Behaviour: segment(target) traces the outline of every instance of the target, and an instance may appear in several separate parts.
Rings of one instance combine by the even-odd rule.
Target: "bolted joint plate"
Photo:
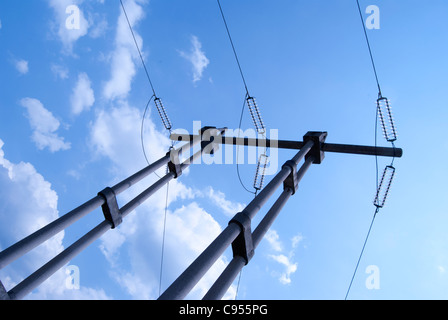
[[[237,238],[233,241],[232,245],[233,255],[234,257],[239,256],[243,257],[246,261],[246,266],[254,255],[254,250],[252,234],[251,227],[251,220],[249,216],[243,211],[236,214],[233,219],[228,223],[230,224],[235,223],[240,227],[241,231]]]
[[[328,134],[327,132],[319,132],[309,131],[303,138],[303,143],[305,144],[310,140],[314,142],[314,144],[312,148],[305,157],[305,159],[307,159],[311,156],[315,157],[314,158],[313,164],[321,164],[325,156],[324,151],[322,151],[322,147],[325,142],[326,139]]]

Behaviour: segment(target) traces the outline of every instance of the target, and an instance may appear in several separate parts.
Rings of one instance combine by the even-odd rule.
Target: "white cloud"
[[[279,240],[279,236],[277,232],[273,229],[269,229],[265,236],[265,238],[268,242],[273,250],[279,252],[280,252],[283,250],[283,246],[281,242]]]
[[[96,39],[106,34],[106,32],[108,28],[108,23],[106,17],[100,18],[95,17],[95,20],[99,20],[96,22],[91,21],[90,24],[91,25],[92,25],[91,31],[89,32],[89,36],[94,39]]]
[[[85,18],[83,11],[79,6],[84,1],[80,0],[48,0],[48,4],[54,11],[56,20],[55,27],[58,30],[56,32],[63,45],[64,51],[69,54],[72,53],[75,42],[87,34],[89,26],[88,22]],[[76,27],[70,27],[70,22],[76,22]],[[74,17],[77,21],[73,21],[70,17]],[[69,9],[77,9],[74,11]]]
[[[229,200],[227,200],[225,195],[223,192],[215,190],[211,187],[208,187],[206,194],[211,201],[222,210],[224,214],[230,217],[233,217],[236,213],[240,212],[245,208],[244,204],[233,202]]]
[[[15,164],[6,159],[3,149],[4,142],[0,139],[0,190],[0,203],[2,203],[2,210],[0,210],[0,247],[5,248],[34,232],[59,217],[58,207],[58,195],[52,188],[51,184],[40,175],[32,164],[22,162]],[[9,290],[64,249],[62,242],[64,235],[64,230],[33,250],[11,265],[6,267],[0,271],[0,277],[7,290]],[[65,286],[66,276],[64,268],[62,268],[42,284],[25,299],[106,299],[107,297],[102,290],[97,291],[83,286],[78,290],[70,290]]]
[[[78,115],[85,110],[89,110],[92,105],[93,105],[95,101],[94,92],[91,87],[91,81],[86,73],[79,73],[77,84],[73,90],[70,100],[71,102],[71,110],[73,114]]]
[[[102,236],[100,248],[111,265],[110,275],[133,299],[154,299],[158,297],[161,247],[164,217],[166,187],[163,187],[126,218],[118,228]],[[165,240],[165,252],[162,287],[164,290],[170,284],[219,233],[221,228],[214,218],[195,201],[196,197],[203,198],[203,194],[184,185],[182,179],[170,181]],[[91,128],[91,144],[97,156],[106,156],[112,163],[113,182],[117,182],[138,171],[146,165],[140,145],[140,127],[142,112],[122,101],[107,111],[99,111]],[[171,145],[165,134],[158,132],[149,114],[145,127],[145,138],[150,163],[163,156]],[[221,258],[205,277],[195,288],[189,297],[194,299],[202,297],[227,264],[225,258]],[[125,203],[141,192],[155,181],[156,177],[152,175],[119,196],[120,203]],[[234,296],[235,288],[231,287],[227,297]],[[124,256],[130,265],[123,266]],[[176,207],[176,201],[181,201],[182,205]],[[160,169],[159,175],[163,175],[164,169]]]
[[[191,38],[191,42],[192,46],[191,51],[187,53],[183,51],[179,51],[180,55],[191,63],[193,68],[193,82],[195,83],[202,79],[203,72],[210,62],[202,50],[202,45],[199,40],[198,37],[193,35]]]
[[[49,110],[47,110],[39,100],[30,98],[25,98],[20,100],[20,105],[27,109],[27,115],[30,125],[33,130],[32,139],[40,151],[47,148],[52,152],[55,152],[61,150],[68,150],[71,146],[69,142],[64,142],[64,138],[60,137],[55,133],[60,128],[60,123]]]
[[[439,265],[437,266],[437,270],[438,270],[440,274],[445,274],[446,270],[447,269],[443,266]]]
[[[69,72],[68,68],[65,67],[60,65],[54,64],[51,65],[51,70],[56,77],[58,77],[63,80],[68,78]]]
[[[291,239],[291,244],[293,249],[297,248],[299,244],[304,238],[302,234],[300,233],[298,234]]]
[[[291,275],[295,273],[298,267],[298,263],[293,261],[296,247],[297,248],[299,243],[303,240],[303,236],[300,234],[298,234],[291,239],[291,249],[287,255],[284,252],[284,246],[280,239],[279,234],[274,229],[270,229],[266,234],[265,238],[268,242],[272,250],[276,252],[276,254],[269,254],[268,258],[278,263],[283,266],[283,271],[272,271],[271,274],[278,278],[279,282],[286,285],[291,283]]]
[[[20,59],[22,60],[19,60],[15,61],[15,66],[18,72],[23,75],[27,74],[29,71],[28,61],[24,60]]]
[[[104,86],[103,95],[112,105],[106,110],[98,110],[90,131],[90,143],[95,155],[105,157],[111,161],[112,184],[121,180],[143,168],[147,165],[143,155],[140,136],[140,126],[142,118],[142,110],[131,107],[126,99],[131,89],[132,81],[136,73],[136,63],[139,58],[128,24],[120,7],[120,15],[118,19],[115,40],[115,47],[109,56],[111,60],[111,76]],[[110,264],[110,275],[133,299],[154,299],[158,297],[162,237],[165,214],[165,199],[167,188],[163,187],[135,210],[129,214],[118,228],[102,237],[100,248]],[[168,208],[166,216],[165,248],[162,284],[163,291],[197,256],[217,235],[222,227],[195,201],[196,197],[203,197],[202,193],[186,186],[179,180],[171,180],[169,187]],[[149,163],[164,156],[171,144],[165,132],[158,131],[151,117],[151,110],[149,110],[143,134]],[[189,298],[200,298],[225,267],[226,261],[223,256],[216,263],[206,276],[194,289]],[[119,196],[119,203],[126,203],[156,181],[156,175],[152,175]],[[124,2],[130,22],[133,27],[143,18],[144,12],[140,5],[147,1],[129,0]],[[142,39],[134,28],[137,43],[142,49]],[[231,205],[217,200],[226,200],[220,193],[215,200],[222,205]],[[165,167],[156,172],[164,176]],[[229,294],[234,296],[235,289],[232,285]]]
[[[278,255],[269,255],[270,258],[281,264],[285,267],[285,270],[281,273],[279,277],[279,281],[283,284],[290,284],[291,282],[291,274],[295,273],[297,270],[297,263],[292,263],[291,258],[281,254]]]
[[[103,90],[103,94],[106,99],[113,100],[117,98],[126,98],[131,89],[132,80],[136,73],[136,69],[134,60],[138,58],[138,53],[125,16],[120,5],[120,15],[118,19],[115,41],[115,48],[111,55],[111,77],[106,83]],[[145,1],[140,1],[131,0],[123,2],[131,25],[134,29],[134,34],[139,47],[142,51],[142,39],[135,29],[136,24],[144,17],[144,12],[142,8],[138,3],[145,3]]]

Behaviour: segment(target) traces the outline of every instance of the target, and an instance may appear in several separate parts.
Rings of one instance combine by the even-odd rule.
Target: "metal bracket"
[[[3,285],[1,281],[0,282],[0,300],[10,300],[10,297]]]
[[[305,159],[307,159],[311,156],[315,157],[314,158],[313,164],[321,164],[325,156],[325,154],[323,150],[322,152],[322,147],[327,137],[328,133],[326,132],[318,132],[310,131],[303,137],[303,141],[305,145],[310,140],[314,142],[314,144],[312,148],[305,157]]]
[[[116,195],[112,188],[108,187],[102,191],[97,194],[104,198],[106,202],[102,205],[102,209],[105,219],[112,223],[112,229],[116,228],[116,227],[122,223],[122,218],[118,204],[116,199]]]
[[[297,165],[294,161],[290,160],[289,160],[282,166],[282,170],[284,167],[288,167],[291,169],[291,173],[289,175],[284,181],[284,191],[288,188],[292,190],[292,194],[293,196],[296,192],[298,188],[297,169]]]
[[[240,227],[241,231],[237,238],[233,241],[232,245],[233,255],[234,257],[239,256],[243,257],[246,261],[246,266],[254,255],[254,250],[252,234],[251,227],[251,220],[247,214],[243,211],[236,214],[233,219],[228,224],[235,223]]]
[[[173,173],[175,179],[182,175],[182,171],[180,162],[179,157],[179,153],[181,150],[182,149],[176,150],[177,149],[172,149],[166,154],[169,155],[171,160],[168,164],[168,168],[169,172]]]

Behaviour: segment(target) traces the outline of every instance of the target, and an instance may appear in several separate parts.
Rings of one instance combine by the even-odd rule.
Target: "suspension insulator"
[[[170,120],[163,105],[162,100],[159,98],[155,98],[154,101],[160,117],[164,126],[167,130],[171,130],[172,129],[172,125]]]
[[[261,190],[263,187],[264,180],[266,168],[269,160],[268,156],[265,154],[261,154],[258,160],[257,167],[254,180],[254,186],[253,184],[254,189],[259,190]]]
[[[394,123],[391,107],[389,100],[384,97],[382,97],[377,100],[377,105],[378,115],[382,126],[383,132],[385,139],[389,142],[393,142],[397,140],[397,132],[396,127]]]
[[[374,202],[374,205],[379,208],[385,207],[384,206],[395,174],[395,168],[392,166],[386,166],[386,168],[385,168],[377,190]]]
[[[252,119],[256,130],[259,134],[264,134],[266,131],[265,126],[263,121],[258,107],[255,98],[251,97],[247,97],[247,102]]]

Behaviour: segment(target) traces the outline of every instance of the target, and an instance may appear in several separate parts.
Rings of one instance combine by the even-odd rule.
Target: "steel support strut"
[[[203,300],[217,300],[222,298],[235,279],[238,274],[246,264],[246,258],[241,255],[235,255],[231,261],[223,272],[209,290],[203,298]],[[261,241],[282,209],[293,193],[293,189],[289,187],[284,187],[284,190],[251,235],[254,250],[258,246]],[[298,184],[306,172],[314,161],[314,157],[310,156],[305,162],[299,171],[296,173]]]
[[[268,184],[246,207],[242,212],[236,214],[229,224],[224,230],[172,284],[171,284],[159,298],[159,300],[177,300],[184,299],[187,295],[230,245],[232,244],[234,255],[234,261],[230,264],[226,273],[220,280],[221,284],[217,285],[219,293],[222,292],[229,279],[233,277],[240,264],[246,265],[254,253],[254,239],[250,227],[250,223],[257,213],[279,187],[289,176],[293,170],[293,166],[285,165],[281,170]],[[296,166],[313,148],[316,144],[310,139],[303,147],[290,161]],[[315,159],[312,155],[302,167],[308,168]],[[274,211],[278,210],[277,214],[283,206],[287,199],[279,203],[275,207]],[[298,176],[297,180],[301,179],[307,170],[303,170],[300,179]],[[260,231],[258,231],[259,236],[265,235]],[[287,187],[288,193],[292,193],[291,189]],[[265,226],[269,223],[265,222]]]
[[[178,155],[184,147],[178,150],[172,150],[164,157],[111,188],[106,188],[95,197],[84,204],[1,252],[0,253],[0,268],[2,268],[36,247],[98,207],[102,206],[105,220],[25,279],[7,292],[0,281],[0,300],[13,299],[11,300],[21,299],[33,290],[106,232],[118,226],[126,216],[168,182],[178,176],[178,172],[171,171],[125,205],[120,209],[117,203],[116,196],[164,165],[171,163],[170,159],[178,159]],[[204,149],[202,148],[183,163],[176,163],[177,170],[184,170],[200,156]],[[191,149],[198,141],[194,141],[188,144]],[[171,155],[175,152],[175,158]]]

